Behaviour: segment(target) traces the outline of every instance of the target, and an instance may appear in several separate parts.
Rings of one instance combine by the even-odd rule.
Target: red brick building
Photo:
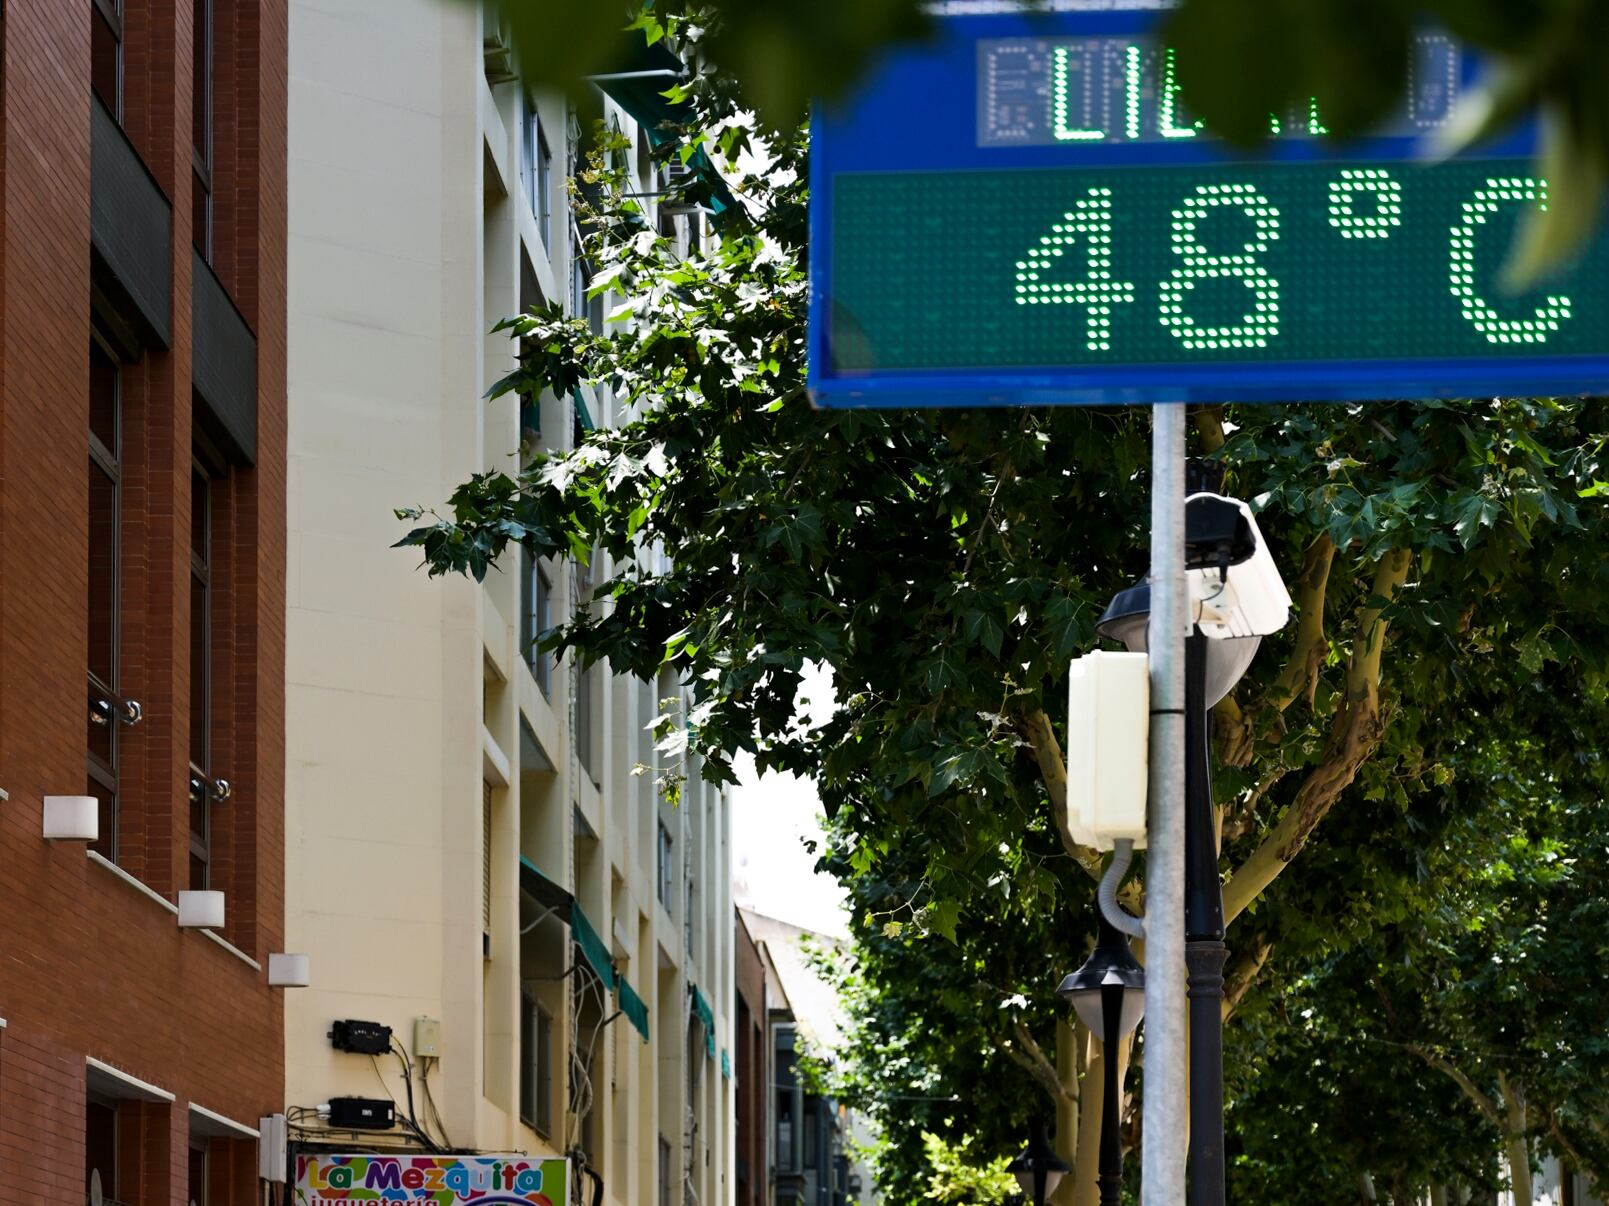
[[[93,1180],[107,1202],[243,1206],[263,1201],[256,1126],[283,1103],[282,990],[267,986],[268,952],[282,950],[284,732],[286,0],[5,0],[0,8],[0,793],[0,1203],[82,1203]],[[94,842],[44,839],[45,797],[76,797],[99,831]],[[213,930],[179,928],[177,895],[190,889],[224,893],[225,924]]]
[[[734,1020],[734,1038],[736,1049],[736,1206],[766,1206],[772,1199],[769,1184],[771,1166],[769,1105],[771,1098],[772,1071],[769,1013],[774,1003],[770,993],[764,955],[751,935],[741,910],[733,909],[735,929],[734,962],[736,1001]]]

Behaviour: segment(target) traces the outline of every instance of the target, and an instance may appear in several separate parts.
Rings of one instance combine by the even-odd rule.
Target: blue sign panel
[[[1270,142],[1252,153],[1210,139],[1178,96],[1176,54],[1159,39],[1157,10],[945,17],[939,44],[891,56],[851,104],[816,113],[812,137],[810,392],[822,407],[1083,404],[1169,401],[1374,399],[1507,394],[1609,393],[1609,239],[1600,234],[1571,264],[1524,293],[1507,289],[1500,272],[1518,220],[1550,198],[1534,166],[1535,134],[1528,126],[1450,162],[1426,163],[1424,146],[1445,125],[1476,70],[1460,46],[1437,32],[1415,38],[1409,89],[1397,111],[1372,137],[1344,144],[1329,138],[1317,104],[1270,116]]]

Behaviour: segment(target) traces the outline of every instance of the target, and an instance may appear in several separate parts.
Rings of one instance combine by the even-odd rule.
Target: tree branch
[[[1238,952],[1231,961],[1224,978],[1224,995],[1221,1012],[1224,1022],[1231,1017],[1257,979],[1272,953],[1274,945],[1260,934],[1251,944]]]
[[[1378,747],[1386,729],[1379,696],[1381,658],[1389,627],[1382,611],[1406,579],[1411,560],[1408,550],[1391,550],[1377,563],[1369,597],[1360,610],[1347,669],[1345,697],[1335,719],[1323,757],[1304,779],[1290,807],[1253,854],[1238,868],[1224,888],[1225,921],[1232,921],[1271,884],[1300,851],[1308,837],[1355,778],[1360,767]]]
[[[1054,818],[1063,846],[1071,857],[1092,877],[1099,881],[1102,874],[1102,858],[1098,851],[1080,844],[1074,839],[1067,820],[1066,799],[1067,783],[1065,757],[1057,740],[1049,717],[1043,710],[1035,709],[1021,718],[1021,731],[1031,749],[1050,798]]]
[[[1297,637],[1289,658],[1267,693],[1267,701],[1282,713],[1297,697],[1305,697],[1311,707],[1314,690],[1329,647],[1324,630],[1324,614],[1327,585],[1335,553],[1335,545],[1328,533],[1323,533],[1309,546],[1302,571],[1296,582],[1296,601],[1299,617]]]
[[[1032,1075],[1035,1080],[1055,1102],[1076,1105],[1079,1099],[1076,1090],[1068,1088],[1059,1077],[1054,1063],[1047,1057],[1023,1021],[1019,1018],[1013,1021],[1015,1044],[1008,1042],[1004,1046],[1007,1055]]]
[[[1463,1091],[1484,1117],[1502,1133],[1506,1133],[1504,1114],[1490,1096],[1483,1091],[1460,1069],[1444,1058],[1423,1047],[1410,1045],[1408,1049],[1421,1057],[1426,1063],[1450,1077]]]

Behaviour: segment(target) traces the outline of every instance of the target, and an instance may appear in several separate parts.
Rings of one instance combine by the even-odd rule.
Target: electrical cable
[[[402,1066],[408,1105],[407,1111],[409,1128],[433,1150],[439,1152],[445,1150],[444,1145],[428,1134],[419,1122],[414,1098],[413,1085],[412,1066],[405,1049],[397,1038],[393,1035],[391,1039],[391,1048]],[[378,1066],[376,1062],[376,1069],[378,1075]]]
[[[403,1117],[407,1128],[428,1148],[434,1151],[442,1150],[429,1135],[424,1132],[412,1115],[411,1098],[411,1083],[409,1088],[410,1107],[408,1113],[404,1115],[400,1104],[386,1082],[379,1068],[377,1058],[373,1053],[369,1055],[376,1077],[387,1097],[392,1103],[396,1114]],[[324,1115],[318,1115],[321,1119]]]
[[[428,1080],[429,1069],[439,1062],[439,1057],[421,1057],[424,1061],[421,1070],[420,1079],[426,1103],[436,1128],[441,1137],[444,1146],[450,1150],[453,1146],[433,1097]]]

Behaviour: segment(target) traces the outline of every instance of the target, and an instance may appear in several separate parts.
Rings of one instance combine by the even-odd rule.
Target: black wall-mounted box
[[[395,1124],[395,1108],[391,1100],[350,1097],[337,1097],[330,1100],[329,1124],[334,1127],[383,1130],[392,1128]]]
[[[375,1022],[348,1019],[334,1021],[329,1036],[335,1049],[344,1052],[368,1054],[384,1054],[390,1050],[392,1033],[391,1028]]]

